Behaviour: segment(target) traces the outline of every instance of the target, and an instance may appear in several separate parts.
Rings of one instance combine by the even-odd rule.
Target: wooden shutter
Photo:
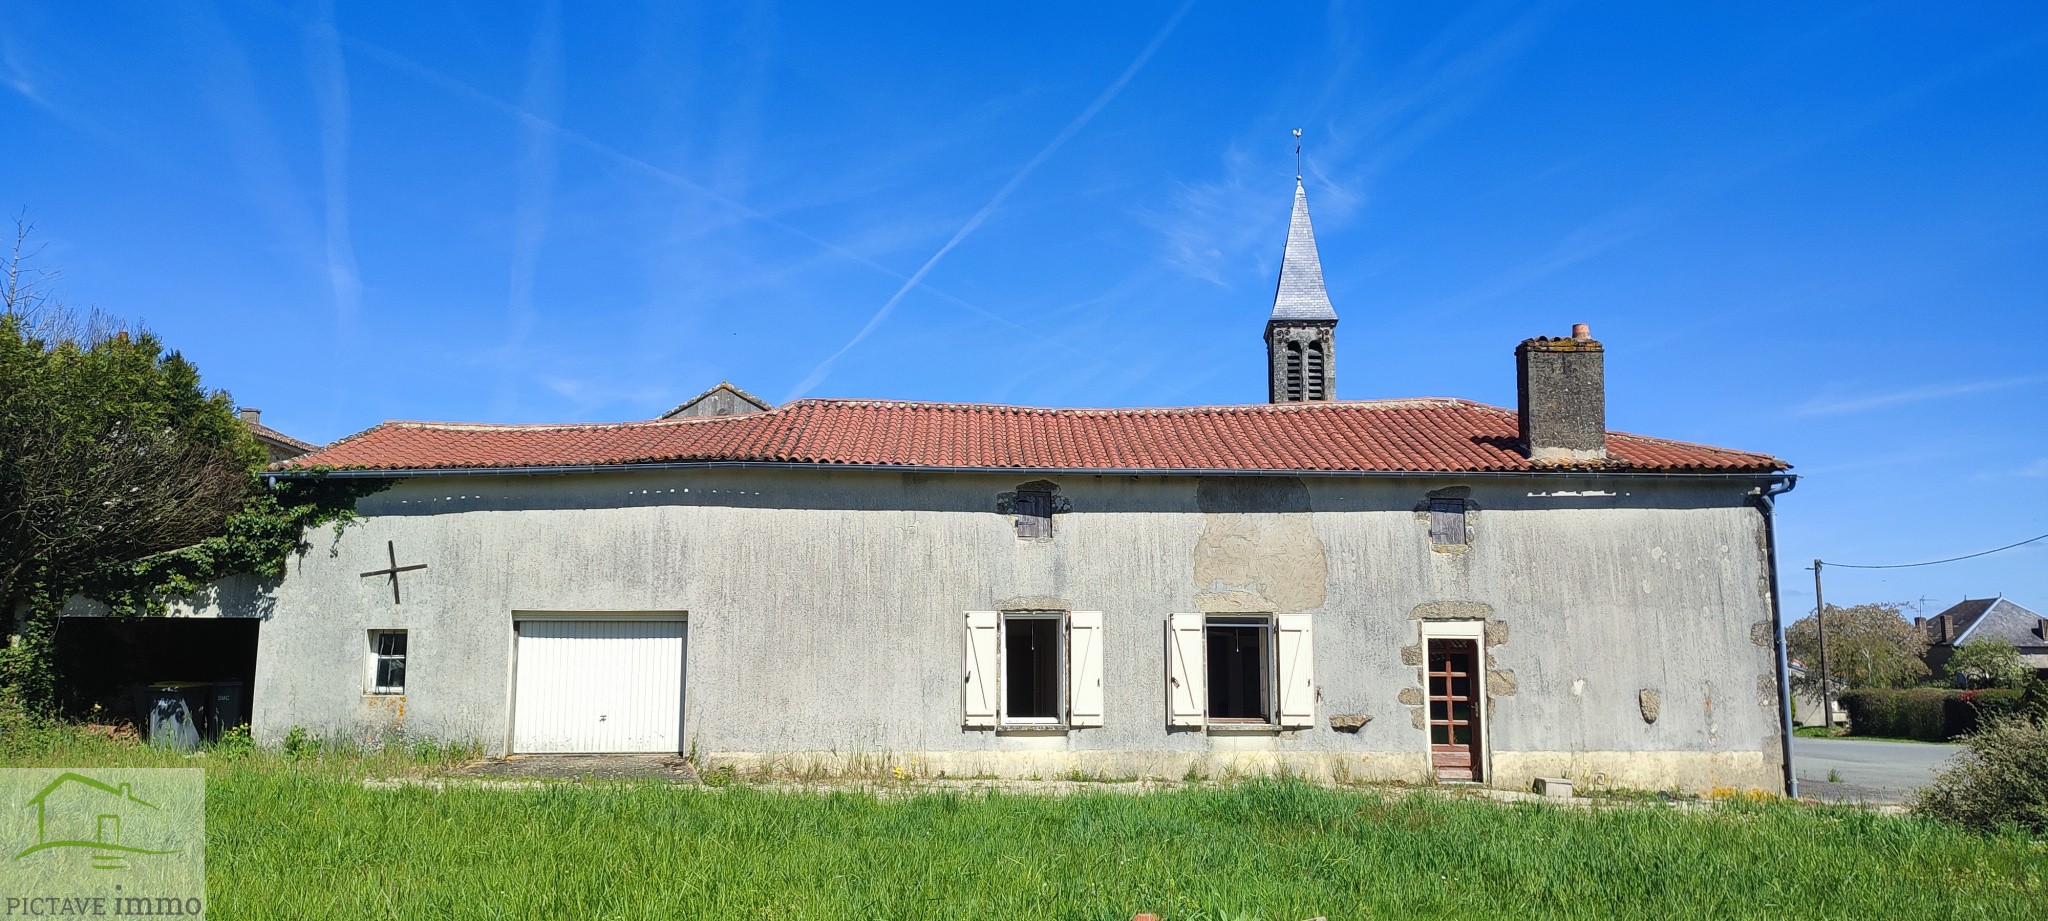
[[[1167,625],[1167,676],[1168,722],[1169,726],[1204,726],[1205,722],[1207,698],[1206,683],[1206,664],[1203,614],[1169,614]]]
[[[1465,524],[1466,503],[1461,499],[1431,499],[1430,504],[1430,529],[1432,542],[1439,545],[1462,545],[1467,543]]]
[[[987,611],[966,612],[964,638],[963,725],[972,728],[991,728],[996,725],[998,708],[1000,667],[998,660],[998,646],[1001,618],[999,612]]]
[[[1104,724],[1103,639],[1102,613],[1093,611],[1072,611],[1068,617],[1068,637],[1069,725],[1075,727],[1099,727]]]
[[[1311,614],[1279,614],[1276,619],[1276,637],[1279,687],[1278,722],[1284,728],[1306,728],[1314,726],[1316,690],[1314,679],[1311,633]]]

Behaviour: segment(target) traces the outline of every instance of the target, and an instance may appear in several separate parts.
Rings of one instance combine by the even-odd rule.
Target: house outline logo
[[[124,870],[130,868],[129,859],[133,856],[183,855],[183,850],[154,850],[123,843],[129,816],[144,817],[160,813],[160,807],[135,795],[129,783],[111,784],[69,770],[54,779],[28,800],[24,807],[36,809],[36,842],[13,856],[13,861],[20,861],[41,852],[70,848],[83,848],[92,851],[91,866],[98,870]],[[72,810],[60,810],[56,818],[58,827],[53,838],[50,798],[54,795],[68,795],[74,793],[98,797],[99,806],[67,815]],[[91,838],[84,837],[79,820],[89,817]]]

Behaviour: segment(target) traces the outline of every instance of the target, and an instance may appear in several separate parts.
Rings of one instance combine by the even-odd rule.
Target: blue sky
[[[1459,396],[1511,406],[1513,344],[1587,321],[1607,346],[1613,428],[1777,453],[1806,477],[1780,505],[1787,608],[1812,604],[1804,560],[1904,563],[1978,550],[2048,531],[2048,5],[2012,4],[1149,4],[647,4],[0,3],[0,206],[32,215],[68,301],[145,321],[273,426],[321,442],[394,418],[542,421],[644,419],[724,378],[776,402],[802,395],[1107,406],[1258,402],[1264,397],[1261,327],[1270,304],[1294,177],[1292,127],[1306,129],[1308,187],[1339,327],[1339,397]],[[2048,542],[1970,562],[1913,570],[1830,573],[1830,599],[1946,601],[2001,592],[2048,611]]]

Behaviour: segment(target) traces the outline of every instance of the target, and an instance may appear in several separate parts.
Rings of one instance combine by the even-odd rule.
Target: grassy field
[[[744,788],[561,784],[525,789],[364,785],[364,777],[431,773],[444,766],[444,752],[286,756],[218,752],[192,759],[64,734],[0,745],[4,765],[205,766],[209,772],[208,860],[216,919],[653,918],[1127,919],[1139,909],[1183,919],[1430,918],[2038,918],[2048,901],[2048,847],[2017,837],[1985,838],[1928,821],[1782,803],[1732,804],[1693,812],[1648,805],[1595,810],[1327,789],[1292,782],[1260,782],[1142,796],[1108,793],[1064,797],[768,793]]]

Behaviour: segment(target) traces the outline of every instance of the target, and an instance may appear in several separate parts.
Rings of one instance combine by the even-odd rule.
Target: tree
[[[2033,671],[2025,662],[2011,643],[2001,638],[1982,637],[1957,645],[1944,667],[1949,677],[1962,679],[1970,687],[2016,686],[2027,678]]]
[[[1828,670],[1831,690],[1897,687],[1906,685],[1929,674],[1922,658],[1927,646],[1923,633],[1899,615],[1903,605],[1892,603],[1873,603],[1844,608],[1828,604],[1825,614]],[[1817,692],[1821,678],[1817,620],[1811,615],[1788,626],[1786,636],[1788,654],[1806,664],[1806,677],[1794,681],[1799,690]]]
[[[96,313],[83,319],[49,299],[44,286],[53,275],[24,269],[29,228],[24,222],[0,279],[0,613],[7,640],[0,642],[0,691],[46,709],[56,684],[49,664],[58,611],[69,598],[80,595],[107,603],[116,615],[160,613],[166,600],[237,573],[280,574],[288,556],[300,551],[305,527],[347,516],[364,488],[321,480],[270,485],[258,478],[266,452],[237,418],[227,392],[204,389],[197,368],[150,333],[118,324]]]

